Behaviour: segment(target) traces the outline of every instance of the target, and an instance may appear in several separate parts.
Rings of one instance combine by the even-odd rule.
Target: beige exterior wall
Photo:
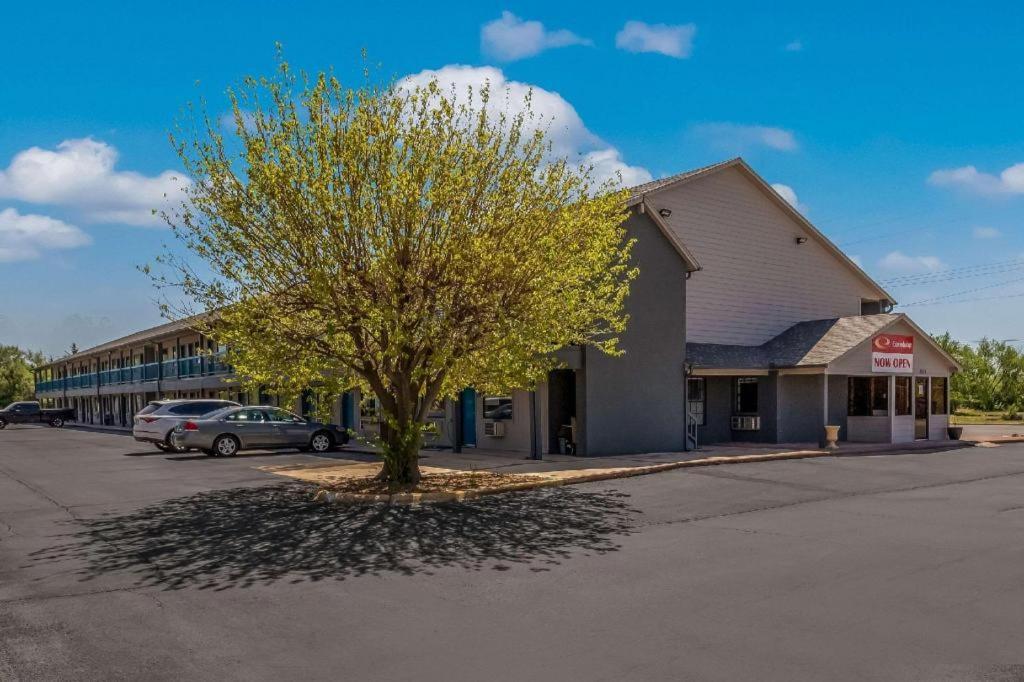
[[[879,293],[815,239],[741,170],[729,168],[649,196],[647,201],[655,210],[666,208],[673,212],[666,221],[703,267],[691,277],[686,286],[686,325],[688,342],[757,345],[801,321],[860,314],[861,299],[878,300]],[[796,244],[796,236],[809,237],[805,244]]]

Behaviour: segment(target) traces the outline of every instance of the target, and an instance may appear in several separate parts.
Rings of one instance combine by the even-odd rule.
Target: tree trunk
[[[422,443],[422,429],[419,423],[412,421],[401,422],[389,420],[387,427],[382,435],[384,463],[378,479],[397,486],[415,486],[420,480],[421,476],[418,463],[419,450]]]

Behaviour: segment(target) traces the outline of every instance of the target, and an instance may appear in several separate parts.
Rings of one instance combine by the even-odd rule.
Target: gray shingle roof
[[[694,343],[687,343],[687,362],[700,369],[757,369],[824,366],[836,360],[878,332],[905,316],[895,313],[855,316],[801,322],[789,328],[760,346],[748,346]]]
[[[738,160],[734,158],[692,170],[686,171],[663,178],[654,180],[629,188],[630,196],[627,202],[630,205],[635,203],[641,199],[643,195],[689,177],[705,173],[723,166],[735,163]]]
[[[89,348],[80,351],[73,356],[69,355],[61,358],[57,358],[43,366],[56,365],[67,361],[72,358],[81,359],[109,351],[122,348],[123,346],[147,342],[174,333],[182,333],[192,331],[196,325],[206,317],[205,312],[182,319],[169,322],[150,328]]]

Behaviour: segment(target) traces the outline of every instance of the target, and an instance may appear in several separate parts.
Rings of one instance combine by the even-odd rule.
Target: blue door
[[[460,399],[462,414],[462,443],[466,446],[476,446],[477,442],[476,435],[476,392],[472,389],[464,389],[461,394]]]
[[[354,420],[352,416],[353,410],[353,397],[351,392],[346,392],[342,394],[341,415],[341,426],[346,430],[355,428]]]

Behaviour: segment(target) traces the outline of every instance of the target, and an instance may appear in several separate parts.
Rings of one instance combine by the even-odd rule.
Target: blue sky
[[[203,95],[214,112],[226,109],[224,89],[245,75],[272,71],[277,40],[293,64],[312,70],[334,66],[342,77],[357,77],[363,47],[388,78],[434,70],[471,79],[489,75],[536,87],[554,111],[579,115],[561,139],[565,147],[637,178],[669,174],[741,154],[770,182],[788,186],[806,215],[905,303],[940,300],[904,309],[931,332],[949,330],[961,339],[1024,337],[1024,164],[1024,99],[1019,92],[1024,76],[1019,40],[1024,33],[1024,9],[1007,2],[954,7],[918,2],[831,7],[831,3],[683,3],[640,3],[412,3],[178,3],[131,7],[110,3],[21,3],[5,7],[6,61],[0,76],[0,292],[0,341],[60,354],[74,340],[81,348],[159,322],[153,287],[135,266],[150,261],[171,235],[147,216],[148,196],[160,196],[180,167],[166,136],[184,104]]]

